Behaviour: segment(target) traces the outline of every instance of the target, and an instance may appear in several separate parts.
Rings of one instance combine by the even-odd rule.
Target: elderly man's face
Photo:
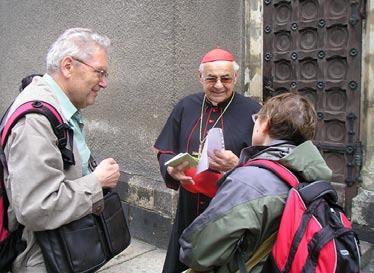
[[[203,70],[200,76],[200,81],[203,87],[204,92],[209,100],[214,103],[220,103],[228,99],[232,95],[233,91],[236,81],[237,76],[234,70],[233,66],[233,62],[227,61],[217,61],[213,62],[209,62],[204,64]]]
[[[74,105],[79,109],[84,108],[95,103],[96,98],[100,90],[107,87],[108,81],[107,77],[102,74],[105,74],[108,68],[108,57],[106,51],[98,47],[91,58],[87,60],[82,60],[73,58],[74,72],[72,76],[69,93],[69,98]]]

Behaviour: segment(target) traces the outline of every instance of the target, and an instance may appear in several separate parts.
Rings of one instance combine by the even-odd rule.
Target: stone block
[[[143,241],[156,246],[160,248],[167,248],[169,238],[172,226],[172,219],[165,216],[157,213],[157,212],[132,205],[133,204],[124,203],[125,213],[127,217],[128,222],[130,231],[132,237]]]
[[[178,198],[178,192],[173,190],[165,189],[161,190],[155,190],[154,193],[154,205],[156,210],[166,215],[171,218],[174,218],[176,210]]]
[[[364,225],[374,227],[374,193],[373,191],[365,190],[361,188],[359,188],[358,195],[352,199],[352,221],[357,224],[362,225]]]
[[[156,213],[165,215],[167,217],[172,218],[174,217],[177,204],[178,194],[176,191],[168,189],[162,181],[158,181],[144,177],[126,174],[127,173],[121,173],[120,181],[116,189],[119,193],[123,201],[129,204],[156,212]]]
[[[162,248],[166,248],[168,243],[177,203],[178,195],[176,191],[167,188],[162,181],[157,181],[146,177],[131,175],[132,174],[121,173],[120,181],[117,186],[116,191],[120,194],[124,207],[130,230],[132,237]]]
[[[360,187],[358,194],[352,201],[352,221],[355,230],[358,234],[360,239],[369,242],[374,243],[374,191],[365,190]]]

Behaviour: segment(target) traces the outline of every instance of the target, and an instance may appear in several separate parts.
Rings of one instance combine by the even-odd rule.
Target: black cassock
[[[187,269],[185,265],[179,262],[179,245],[178,240],[183,231],[198,215],[202,213],[209,204],[210,198],[202,194],[197,194],[186,191],[183,187],[179,187],[179,182],[173,179],[167,172],[164,163],[177,154],[183,152],[187,152],[191,154],[198,152],[200,141],[199,139],[205,137],[209,129],[214,125],[229,102],[230,99],[214,107],[207,99],[205,103],[204,108],[202,127],[202,135],[200,138],[200,124],[201,110],[204,97],[204,93],[202,92],[187,96],[179,101],[171,113],[154,146],[158,151],[158,158],[160,166],[160,171],[167,186],[172,189],[179,190],[179,197],[176,215],[164,265],[163,273],[176,273],[181,272]],[[258,103],[251,99],[242,95],[235,93],[231,103],[223,115],[215,126],[222,128],[224,136],[225,149],[230,150],[239,157],[241,149],[251,145],[253,122],[251,116],[259,111],[260,107]]]

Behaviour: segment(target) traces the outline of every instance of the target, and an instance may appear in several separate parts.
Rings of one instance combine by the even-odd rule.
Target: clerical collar
[[[229,97],[224,101],[217,104],[216,104],[209,100],[209,99],[206,95],[205,104],[211,107],[218,107],[223,108],[227,106],[227,104],[229,104],[231,102],[232,98],[233,97],[235,92],[234,91],[230,97]]]
[[[202,150],[207,134],[204,138],[204,135],[202,131],[203,118],[204,112],[204,106],[206,102],[207,104],[207,97],[208,96],[204,95],[203,101],[201,109],[200,121],[199,138],[200,143],[199,146],[199,155],[201,155]],[[231,104],[234,98],[235,93],[233,93],[230,99],[226,104],[221,113],[214,123],[211,128],[214,128],[225,113]],[[222,103],[221,105],[223,106],[224,104]]]

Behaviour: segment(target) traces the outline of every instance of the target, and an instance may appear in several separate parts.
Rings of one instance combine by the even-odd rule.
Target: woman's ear
[[[263,141],[263,145],[270,145],[272,143],[273,139],[270,135],[269,133],[270,131],[270,122],[269,118],[263,118],[265,119],[261,122],[260,127],[262,137]]]
[[[262,132],[260,133],[267,134],[268,134],[269,128],[270,123],[268,118],[267,117],[263,117],[257,122],[259,122],[258,127],[258,129]]]
[[[255,125],[252,138],[252,145],[266,145],[264,146],[271,144],[272,140],[274,140],[270,137],[269,133],[270,123],[268,118],[266,117],[259,117],[255,124]]]

